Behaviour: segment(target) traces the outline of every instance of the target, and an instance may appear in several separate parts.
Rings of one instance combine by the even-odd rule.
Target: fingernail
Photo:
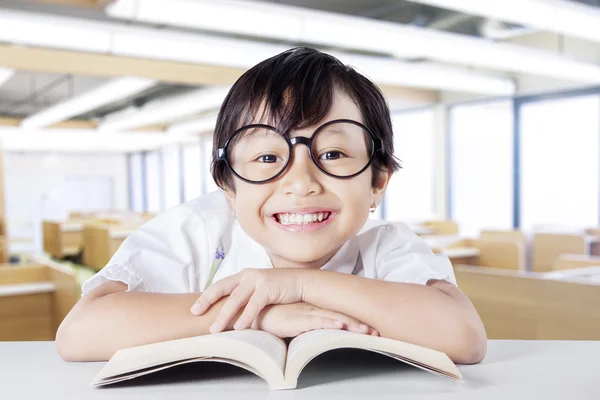
[[[365,325],[361,324],[360,326],[359,324],[359,329],[364,332],[367,332],[369,328]]]
[[[192,314],[196,315],[200,315],[200,313],[201,309],[199,305],[193,305],[190,310]]]
[[[234,329],[237,330],[243,329],[242,328],[242,323],[238,321],[238,323],[237,321],[234,325]]]
[[[218,333],[219,328],[219,324],[216,322],[214,322],[209,328],[209,332],[215,334],[213,333]]]
[[[336,320],[335,322],[334,320],[334,325],[337,327],[341,327],[343,326],[343,322],[338,320]]]

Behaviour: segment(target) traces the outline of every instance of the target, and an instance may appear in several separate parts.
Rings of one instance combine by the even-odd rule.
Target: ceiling
[[[479,37],[483,36],[491,40],[496,40],[494,36],[497,32],[519,35],[523,28],[513,24],[497,23],[491,25],[486,19],[401,0],[248,0],[297,6],[394,22]],[[19,71],[0,88],[0,117],[11,117],[22,118],[63,100],[76,96],[102,84],[109,79],[79,75],[51,74]],[[78,116],[79,119],[96,119],[115,111],[133,106],[139,106],[156,99],[187,92],[200,86],[191,84],[179,84],[161,83],[154,87],[110,105]],[[84,18],[101,21],[114,21],[106,16],[101,8],[67,6],[47,3],[60,3],[60,0],[54,1],[49,0],[40,2],[32,1],[0,0],[0,9],[13,9]],[[576,0],[580,2],[600,7],[600,0]],[[133,25],[148,26],[161,29],[161,26],[133,23]],[[228,36],[218,33],[214,36]]]

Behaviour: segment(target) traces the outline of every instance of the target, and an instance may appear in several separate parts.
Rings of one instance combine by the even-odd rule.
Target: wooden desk
[[[237,399],[345,399],[349,400],[380,399],[422,399],[451,400],[480,399],[493,400],[526,399],[562,400],[567,399],[590,400],[598,398],[598,373],[597,356],[600,352],[600,342],[568,341],[491,341],[488,345],[488,353],[483,363],[459,367],[466,383],[454,382],[403,364],[382,355],[343,350],[320,356],[309,363],[301,375],[296,390],[271,393],[262,379],[245,370],[227,365],[207,362],[192,364],[105,388],[90,388],[89,384],[106,363],[66,363],[59,358],[53,342],[24,342],[0,343],[0,369],[2,373],[2,395],[7,398],[56,400],[103,399],[125,400],[132,399],[168,399],[173,400],[203,398],[232,400]]]
[[[600,267],[597,263],[595,266],[567,269],[543,273],[544,277],[547,279],[581,283],[586,284],[593,284],[600,285]]]
[[[477,265],[481,253],[479,249],[472,247],[456,247],[454,248],[447,248],[441,250],[441,254],[446,255],[450,260],[453,265]]]
[[[600,266],[600,257],[577,254],[560,254],[554,261],[552,267],[552,271],[560,271],[572,269],[578,269],[587,267],[591,267]]]
[[[473,303],[483,321],[490,339],[549,340],[600,340],[600,285],[588,284],[553,279],[545,274],[489,268],[458,266],[454,269],[458,285]]]
[[[49,265],[31,265],[27,266],[7,267],[0,269],[0,341],[7,340],[54,340],[57,328],[79,298],[81,291],[75,277],[70,271],[59,266]]]
[[[522,245],[513,240],[497,239],[466,239],[455,236],[443,236],[439,237],[433,236],[425,238],[425,242],[430,246],[435,253],[444,254],[449,257],[453,265],[474,265],[485,267],[519,270],[525,270],[525,250]]]

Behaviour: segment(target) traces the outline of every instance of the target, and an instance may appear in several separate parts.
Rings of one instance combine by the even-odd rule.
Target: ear
[[[385,194],[385,191],[390,180],[393,174],[393,171],[377,171],[377,179],[374,185],[371,190],[371,205],[378,206],[381,202]]]
[[[226,196],[228,203],[232,211],[234,216],[235,216],[235,193],[233,190],[229,189],[225,189],[224,192]]]

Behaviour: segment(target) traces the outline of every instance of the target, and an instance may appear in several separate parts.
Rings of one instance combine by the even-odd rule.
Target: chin
[[[326,257],[332,250],[316,251],[301,251],[308,249],[300,247],[297,249],[300,251],[286,252],[280,255],[286,259],[298,263],[311,263],[322,259]]]

